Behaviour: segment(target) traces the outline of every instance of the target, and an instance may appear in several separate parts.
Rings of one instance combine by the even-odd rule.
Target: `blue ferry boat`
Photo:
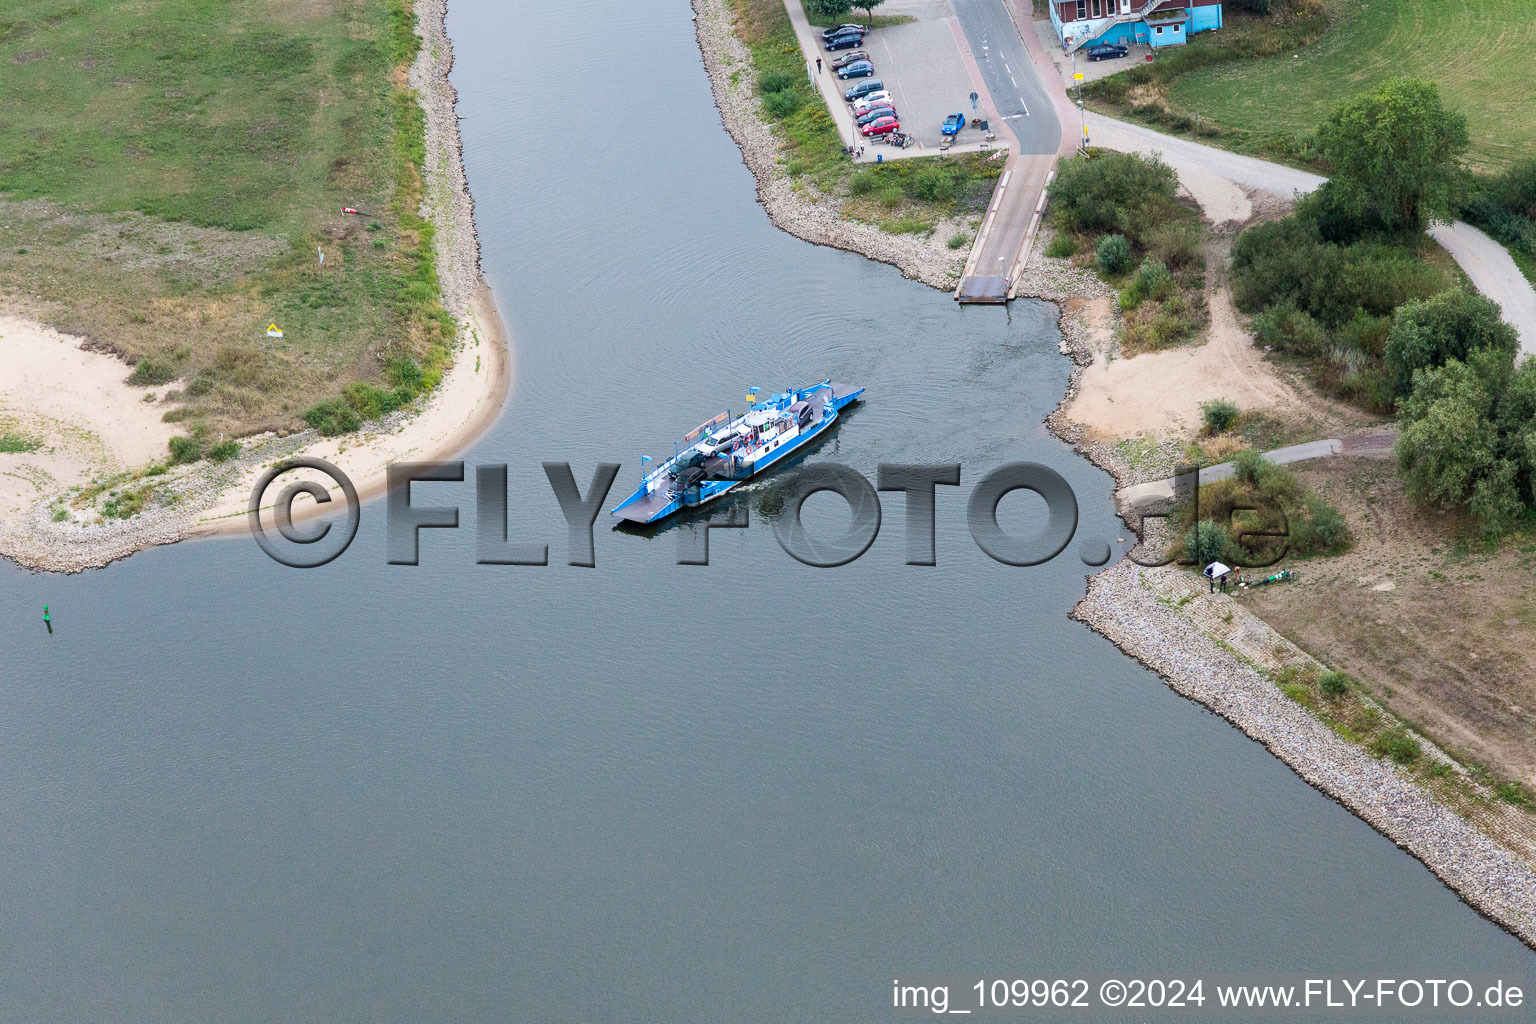
[[[758,399],[753,388],[747,412],[733,418],[727,410],[686,434],[677,453],[643,476],[639,488],[610,512],[619,519],[638,524],[652,524],[681,510],[701,506],[786,459],[832,427],[845,407],[859,399],[865,389],[828,381]]]

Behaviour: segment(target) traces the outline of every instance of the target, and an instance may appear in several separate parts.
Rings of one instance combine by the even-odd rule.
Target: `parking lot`
[[[933,154],[940,150],[942,121],[950,114],[964,113],[968,120],[951,149],[958,152],[1004,147],[1008,141],[995,120],[990,124],[998,138],[989,144],[981,131],[969,127],[969,118],[989,115],[984,94],[979,109],[973,111],[968,95],[980,90],[967,65],[965,45],[948,0],[888,0],[877,9],[881,17],[908,15],[915,21],[869,30],[861,46],[875,66],[875,75],[891,93],[903,131],[914,138],[914,145],[902,151],[858,137],[851,118],[845,119],[832,110],[848,142],[866,147],[865,160]],[[838,80],[829,66],[842,52],[827,53],[821,46],[819,25],[801,33],[803,47],[813,56],[823,58],[824,69],[818,81],[830,104],[847,111],[842,94],[863,79]],[[787,3],[793,21],[801,22],[798,0]],[[856,10],[847,20],[863,22],[862,13]]]

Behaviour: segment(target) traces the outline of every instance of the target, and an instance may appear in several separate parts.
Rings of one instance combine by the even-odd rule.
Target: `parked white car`
[[[856,115],[861,114],[875,106],[886,105],[894,106],[894,101],[889,92],[884,90],[871,93],[853,102],[853,108]]]

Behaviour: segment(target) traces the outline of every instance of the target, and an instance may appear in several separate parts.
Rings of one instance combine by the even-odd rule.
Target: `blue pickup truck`
[[[946,118],[941,128],[941,134],[944,136],[956,136],[965,125],[966,121],[964,113],[955,113]]]

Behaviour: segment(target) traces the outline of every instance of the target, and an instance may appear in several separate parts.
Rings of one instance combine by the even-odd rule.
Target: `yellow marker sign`
[[[1084,74],[1076,71],[1073,75],[1074,80],[1081,80],[1084,78]]]
[[[277,338],[283,337],[283,333],[275,323],[270,324],[266,332],[267,336]]]

